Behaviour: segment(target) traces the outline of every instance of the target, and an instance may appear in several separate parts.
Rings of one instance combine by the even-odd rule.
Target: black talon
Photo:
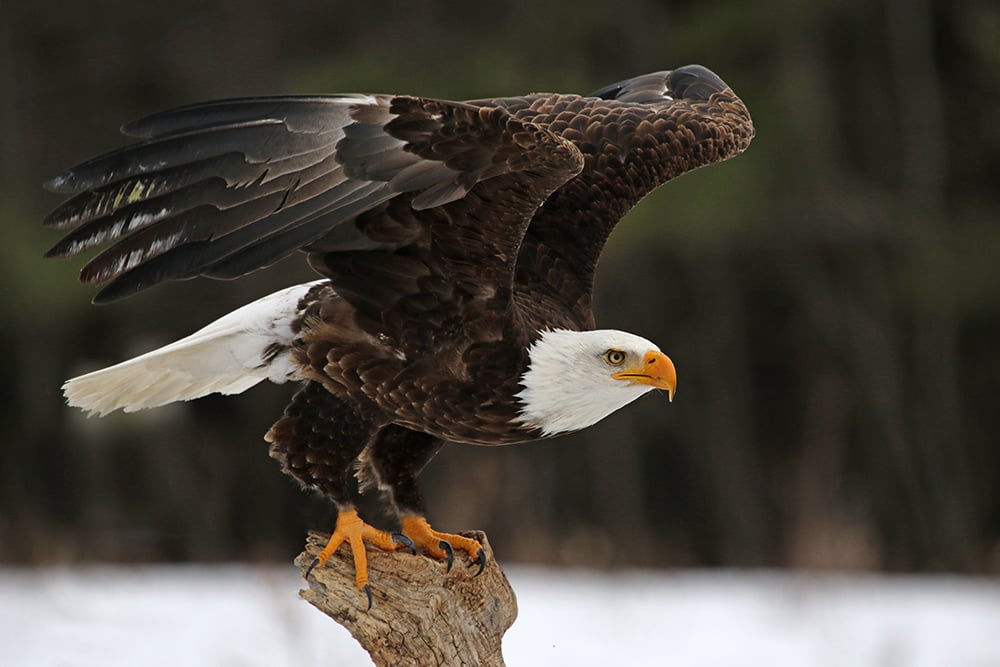
[[[446,552],[447,564],[447,568],[446,572],[450,572],[453,565],[454,559],[454,551],[451,544],[444,540],[440,540],[438,546]]]
[[[312,560],[312,561],[308,567],[304,575],[304,579],[308,579],[309,576],[313,569],[320,564],[320,559],[317,557]]]
[[[484,571],[486,564],[486,555],[484,550],[481,546],[477,552],[477,558],[470,563],[469,567],[478,563],[479,564],[479,568],[475,575],[472,576],[477,577]]]
[[[368,604],[367,610],[371,610],[373,603],[373,593],[370,584],[366,584],[362,587],[367,596]]]
[[[410,550],[411,554],[416,554],[416,547],[412,539],[401,533],[393,533],[392,538],[393,542],[403,545],[406,548]]]

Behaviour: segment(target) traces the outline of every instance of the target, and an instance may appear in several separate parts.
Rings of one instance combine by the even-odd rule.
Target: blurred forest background
[[[681,389],[672,405],[653,394],[576,436],[509,448],[446,447],[421,478],[432,521],[440,530],[485,529],[502,560],[598,566],[749,566],[1000,573],[1000,186],[1000,5],[991,0],[651,1],[647,0],[480,3],[428,0],[400,3],[273,0],[44,3],[0,0],[0,220],[6,239],[0,247],[0,374],[0,562],[291,560],[308,530],[332,528],[333,507],[301,492],[268,456],[262,435],[281,412],[294,387],[259,387],[243,395],[90,421],[61,403],[63,379],[169,342],[247,301],[312,276],[297,258],[234,283],[200,281],[168,285],[112,306],[94,307],[75,277],[83,261],[42,261],[41,253],[59,237],[39,222],[59,201],[39,184],[74,163],[122,144],[117,125],[159,109],[210,98],[280,93],[393,92],[462,99],[540,91],[585,92],[637,74],[698,62],[712,68],[744,98],[757,124],[757,138],[744,156],[669,183],[632,212],[607,247],[598,277],[596,304],[600,325],[634,331],[660,343],[678,365]]]

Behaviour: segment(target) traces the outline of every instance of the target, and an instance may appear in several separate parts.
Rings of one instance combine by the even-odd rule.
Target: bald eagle
[[[81,281],[104,284],[94,302],[112,302],[164,281],[197,277],[234,279],[301,250],[322,280],[285,289],[232,312],[187,338],[129,361],[70,380],[63,386],[68,403],[101,416],[119,408],[128,412],[214,393],[237,394],[265,379],[302,384],[266,437],[272,456],[301,484],[330,498],[339,510],[334,533],[313,566],[322,565],[346,541],[353,555],[357,586],[371,598],[364,543],[388,550],[419,548],[450,563],[457,549],[483,569],[485,554],[476,540],[433,530],[427,522],[415,478],[446,441],[494,446],[534,440],[586,428],[652,389],[676,390],[675,365],[653,342],[626,332],[596,329],[590,301],[595,266],[604,243],[620,218],[646,194],[677,175],[742,153],[755,134],[746,106],[720,78],[704,67],[693,65],[621,81],[585,96],[546,93],[458,102],[399,95],[323,95],[232,99],[185,106],[149,116],[122,127],[136,142],[78,165],[45,184],[50,190],[72,196],[47,217],[44,224],[68,232],[46,255],[61,258],[105,246],[81,271]],[[378,530],[360,519],[347,493],[352,470],[363,488],[377,488],[400,520],[400,534]]]

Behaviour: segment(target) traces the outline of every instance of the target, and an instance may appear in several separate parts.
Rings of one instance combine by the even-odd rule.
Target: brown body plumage
[[[325,281],[293,293],[281,321],[292,333],[267,344],[260,367],[288,364],[285,376],[305,383],[268,435],[273,454],[298,481],[331,497],[345,513],[351,510],[347,486],[353,464],[360,462],[360,480],[380,488],[402,518],[423,515],[414,478],[445,441],[504,445],[578,428],[597,419],[565,418],[546,402],[547,381],[528,381],[529,368],[544,378],[545,331],[595,329],[590,297],[596,261],[615,224],[640,198],[673,177],[742,152],[754,133],[746,107],[718,77],[698,65],[636,77],[585,96],[542,94],[459,103],[400,96],[339,96],[260,98],[209,103],[156,114],[123,128],[142,141],[83,164],[50,182],[51,189],[76,195],[49,216],[46,224],[73,230],[48,253],[64,257],[104,243],[111,245],[83,269],[82,280],[107,283],[95,300],[111,302],[168,279],[238,277],[301,249]],[[72,380],[66,391],[71,401],[91,410],[134,409],[198,395],[198,388],[131,400],[123,383],[115,400],[93,398],[99,389],[76,390]],[[590,332],[610,366],[645,363],[658,369],[669,363],[653,345],[647,354],[625,350],[619,363],[617,339]],[[618,371],[618,385],[674,387],[665,374]]]

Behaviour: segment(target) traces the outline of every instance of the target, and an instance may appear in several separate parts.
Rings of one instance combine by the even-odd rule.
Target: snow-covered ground
[[[754,667],[1000,667],[1000,581],[985,579],[786,574],[763,572],[678,572],[636,571],[614,574],[509,566],[506,570],[518,597],[519,617],[503,642],[508,666],[561,665],[650,665]],[[233,566],[205,566],[20,570],[0,568],[0,665],[21,667],[138,665],[144,667],[343,666],[372,664],[346,631],[296,596],[301,585],[294,567]]]

